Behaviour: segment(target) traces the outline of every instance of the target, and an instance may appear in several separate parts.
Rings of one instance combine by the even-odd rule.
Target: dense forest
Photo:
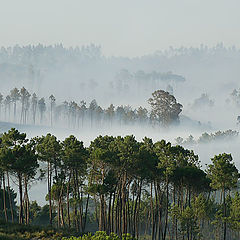
[[[85,147],[83,143],[72,135],[61,141],[51,134],[44,136],[27,139],[26,134],[12,129],[1,135],[0,156],[1,182],[1,217],[7,222],[17,222],[28,225],[51,225],[61,229],[65,228],[75,229],[79,234],[87,232],[103,231],[107,234],[114,233],[121,237],[128,233],[135,238],[162,239],[239,239],[240,233],[240,196],[238,192],[238,186],[239,172],[235,165],[231,154],[223,153],[212,157],[211,162],[203,169],[198,157],[194,152],[179,145],[174,145],[164,140],[154,142],[149,138],[145,137],[141,142],[137,141],[133,135],[123,137],[99,136],[92,141],[89,147]],[[40,207],[36,201],[30,201],[29,194],[32,184],[37,181],[43,181],[47,186],[46,200],[48,204]],[[12,188],[18,185],[18,205],[16,201],[16,194]]]

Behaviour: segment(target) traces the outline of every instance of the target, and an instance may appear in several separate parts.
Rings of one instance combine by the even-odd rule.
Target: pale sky
[[[93,43],[102,46],[103,54],[109,56],[139,56],[168,48],[170,46],[177,47],[186,46],[184,47],[198,46],[202,43],[211,46],[221,42],[226,46],[233,46],[240,47],[240,0],[0,0],[0,46],[12,46],[16,44],[22,45],[42,43],[46,45],[60,43],[67,47]]]

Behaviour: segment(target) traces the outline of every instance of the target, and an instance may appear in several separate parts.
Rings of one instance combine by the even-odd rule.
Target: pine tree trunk
[[[28,192],[27,185],[27,181],[26,176],[24,180],[25,192],[25,222],[28,226],[29,222],[29,216],[30,218],[29,213],[29,201]]]
[[[88,207],[90,195],[88,193],[87,198],[85,210],[85,214],[83,226],[83,230],[82,230],[84,234],[85,231],[87,219],[88,209]]]
[[[151,215],[151,222],[152,226],[151,235],[151,239],[153,240],[155,239],[154,230],[155,226],[154,217],[153,200],[153,187],[151,182],[150,187],[150,199]]]
[[[8,187],[8,193],[10,208],[11,214],[12,224],[14,221],[14,215],[13,211],[12,200],[10,190],[10,185],[9,174],[7,171],[7,175]]]
[[[70,184],[71,176],[71,172],[70,170],[69,177],[69,178],[67,186],[67,215],[68,223],[68,227],[71,228],[70,214],[70,210],[69,195]]]
[[[14,101],[14,119],[16,122],[15,118],[16,120],[16,101]]]
[[[112,192],[111,192],[109,197],[108,212],[107,228],[106,231],[107,229],[107,234],[110,234],[112,232],[111,228],[112,230],[111,221],[111,209],[112,205],[111,207],[112,196]]]
[[[22,177],[19,173],[18,175],[19,185],[19,195],[20,199],[19,214],[19,223],[22,224],[23,224],[23,198],[22,183]]]
[[[52,163],[48,162],[48,190],[49,206],[49,223],[52,227],[52,206],[51,191],[51,174],[52,176],[51,172],[52,172],[51,168],[51,164]]]
[[[165,217],[165,227],[164,229],[163,240],[167,239],[166,238],[167,229],[168,225],[168,209],[169,193],[169,185],[168,180],[167,178],[166,185],[166,202]]]
[[[3,199],[4,209],[5,221],[8,222],[8,218],[6,204],[6,192],[5,179],[5,175],[3,172],[3,191],[4,189],[3,194]]]
[[[224,212],[224,216],[226,219],[226,208],[225,193],[225,189],[223,189],[223,198]],[[227,230],[226,221],[224,218],[224,227],[223,236],[223,240],[226,240],[226,234]]]

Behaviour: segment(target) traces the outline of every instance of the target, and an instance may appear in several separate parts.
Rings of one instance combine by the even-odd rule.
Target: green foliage
[[[237,186],[237,181],[239,177],[238,171],[233,162],[232,163],[233,160],[231,154],[228,154],[224,153],[218,155],[211,159],[213,163],[208,166],[208,174],[211,181],[210,186],[214,189],[220,189],[224,190],[226,189],[230,189]]]
[[[33,240],[37,239],[46,240],[60,240],[64,237],[70,236],[74,236],[75,232],[71,230],[71,231],[66,230],[62,229],[57,229],[59,230],[49,227],[29,226],[18,224],[6,223],[2,221],[0,221],[0,239],[13,240]]]
[[[230,212],[229,220],[230,226],[233,229],[237,231],[240,231],[240,194],[237,192],[233,198],[231,199]]]
[[[239,212],[240,198],[238,194],[232,197],[231,192],[237,185],[239,175],[231,155],[224,153],[214,157],[206,172],[201,169],[201,164],[198,157],[194,152],[179,145],[175,146],[164,140],[153,143],[152,139],[146,138],[138,142],[133,135],[122,137],[100,136],[93,140],[87,149],[81,141],[72,135],[61,142],[54,136],[50,134],[29,140],[14,128],[0,138],[0,179],[3,189],[0,189],[1,216],[7,223],[10,219],[14,222],[18,214],[20,225],[11,225],[11,229],[15,229],[17,239],[47,239],[51,235],[52,239],[73,236],[69,239],[111,239],[115,240],[140,238],[144,236],[150,239],[177,239],[181,237],[189,239],[200,239],[216,237],[223,226],[224,236],[227,236],[227,227],[235,232],[239,231]],[[49,204],[42,207],[38,205],[36,201],[30,202],[28,195],[29,187],[32,180],[42,179],[42,173],[46,174],[48,191],[46,198]],[[15,201],[15,193],[6,185],[10,185],[9,176],[17,178],[18,182],[20,205],[17,212]],[[49,225],[64,229],[68,229],[71,233],[67,235],[65,230],[59,230],[59,234],[52,228],[46,232],[43,228],[30,226]],[[12,230],[2,231],[2,238],[11,239],[13,235]],[[80,237],[75,238],[73,227]],[[94,232],[100,230],[94,234],[83,234],[87,232]],[[38,173],[40,160],[42,170]],[[8,194],[13,200],[9,201]],[[10,225],[5,225],[6,229]]]
[[[6,205],[8,218],[12,217],[11,216],[10,202],[9,200],[11,200],[11,203],[13,208],[14,216],[17,217],[17,204],[16,200],[17,194],[13,189],[10,189],[10,199],[9,198],[8,189],[7,191],[7,188],[5,192],[4,191],[3,189],[0,189],[0,218],[3,219],[4,217],[4,202],[3,204],[4,199],[3,194],[5,193],[6,199]]]
[[[238,131],[229,129],[230,130],[222,131],[218,131],[214,133],[210,133],[204,132],[199,138],[195,140],[193,136],[191,135],[186,139],[185,140],[181,137],[177,137],[175,140],[177,144],[190,146],[196,144],[207,144],[212,142],[223,141],[229,141],[234,140],[239,136],[239,132]]]
[[[78,237],[74,237],[67,238],[65,237],[61,239],[63,240],[136,240],[129,234],[123,234],[122,237],[120,237],[117,235],[113,233],[110,233],[108,236],[106,232],[102,231],[98,231],[94,234],[90,234],[92,233],[86,234],[82,235],[84,236]]]

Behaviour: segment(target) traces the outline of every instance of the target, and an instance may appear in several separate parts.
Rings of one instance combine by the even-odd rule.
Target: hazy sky
[[[198,46],[202,43],[212,46],[222,41],[227,46],[235,45],[240,48],[240,13],[239,15],[240,4],[240,0],[123,0],[0,0],[0,46],[11,46],[17,44],[21,45],[42,43],[43,44],[49,44],[62,43],[66,46],[73,46],[93,43],[101,45],[105,55],[113,55],[136,56],[154,52],[156,50],[166,49],[170,46],[178,47],[183,46]]]

